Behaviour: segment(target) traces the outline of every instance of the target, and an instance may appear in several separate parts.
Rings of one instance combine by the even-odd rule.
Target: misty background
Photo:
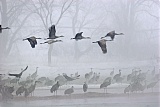
[[[145,70],[149,69],[153,69],[153,66],[158,66],[159,60],[159,9],[160,5],[158,0],[0,0],[0,24],[4,27],[10,27],[11,29],[3,31],[0,35],[0,65],[1,73],[14,72],[18,72],[28,64],[30,70],[25,73],[31,73],[35,72],[35,68],[39,66],[39,75],[54,75],[54,73],[64,73],[62,72],[72,73],[77,72],[82,73],[89,72],[91,68],[95,68],[96,72],[101,72],[108,73],[107,70],[110,71],[114,68],[118,71],[119,68],[125,68],[125,71],[128,67],[130,72],[132,67],[141,67]],[[35,49],[31,48],[28,41],[21,41],[25,38],[33,36],[43,38],[47,38],[49,33],[48,28],[55,23],[56,26],[56,35],[63,35],[63,43],[55,43],[51,45],[46,44],[44,45],[39,44],[45,40],[38,40],[38,44]],[[114,29],[118,33],[124,33],[124,35],[116,36],[114,41],[107,42],[107,54],[103,54],[98,44],[92,44],[92,42],[98,40]],[[89,40],[81,40],[77,41],[69,39],[75,36],[79,32],[84,32],[83,36],[87,37],[88,36],[92,38]],[[143,67],[147,66],[147,68]]]

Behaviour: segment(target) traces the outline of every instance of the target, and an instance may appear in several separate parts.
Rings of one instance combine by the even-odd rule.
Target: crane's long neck
[[[98,43],[98,41],[94,41],[96,42],[91,42],[94,43]]]
[[[83,39],[90,39],[90,37],[83,37]]]
[[[125,35],[122,33],[115,33],[115,35]]]
[[[23,39],[23,41],[28,40],[27,38],[25,39]]]

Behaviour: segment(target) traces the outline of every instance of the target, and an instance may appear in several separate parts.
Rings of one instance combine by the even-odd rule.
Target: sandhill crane
[[[153,89],[158,82],[159,81],[154,81],[156,82],[151,82],[151,83],[147,85],[147,89],[151,88],[153,93]]]
[[[107,93],[107,85],[108,87],[111,83],[111,78],[109,81],[103,82],[100,86],[100,88],[104,88],[104,93]],[[106,88],[106,92],[105,90]]]
[[[113,76],[114,74],[114,69],[113,67],[113,71],[110,72],[110,76]]]
[[[102,39],[109,36],[109,38],[110,36],[112,41],[113,41],[115,37],[115,35],[125,35],[122,33],[118,33],[120,34],[115,33],[115,31],[110,31],[112,32],[107,33],[107,35],[103,37],[100,38]]]
[[[35,81],[35,83],[31,85],[28,89],[28,92],[31,93],[31,97],[33,92],[34,92],[36,85],[37,82],[41,82],[39,81]]]
[[[65,90],[64,92],[65,96],[66,94],[71,95],[74,91],[74,87],[73,86],[70,88]]]
[[[50,91],[52,94],[54,90],[54,94],[55,96],[55,91],[57,96],[57,91],[60,85],[58,81],[57,82],[57,83],[53,85],[51,89],[50,90]]]
[[[49,29],[49,38],[46,39],[55,39],[61,37],[65,37],[63,36],[56,36],[56,32],[55,25],[52,25]]]
[[[17,96],[22,94],[25,90],[24,86],[21,86],[17,89],[16,94]]]
[[[55,79],[55,81],[59,81],[60,86],[64,85],[67,81],[67,79],[63,76],[59,74],[58,75]]]
[[[49,40],[43,43],[39,43],[41,44],[45,44],[46,43],[50,44],[58,42],[62,42],[62,40],[56,40],[53,39]]]
[[[39,75],[37,75],[38,69],[38,67],[36,67],[36,71],[31,75],[31,78],[34,79]]]
[[[94,43],[98,43],[98,44],[101,48],[101,49],[104,54],[107,53],[106,41],[110,41],[112,40],[107,40],[103,39],[95,42],[91,42]]]
[[[82,34],[84,32],[79,32],[81,33],[77,33],[74,38],[70,38],[73,39],[75,39],[77,41],[83,39],[92,39],[89,37],[83,37]]]
[[[131,90],[131,85],[129,85],[124,89],[124,93],[128,93],[127,92],[129,93]]]
[[[72,81],[77,79],[78,78],[74,78],[67,76],[64,72],[63,75],[67,81]]]
[[[23,70],[22,69],[21,73],[17,74],[9,74],[11,73],[7,74],[10,76],[14,76],[18,78],[22,78],[21,77],[23,73],[23,72],[27,70],[28,66]]]
[[[104,83],[105,82],[109,82],[112,78],[111,77],[107,77],[103,82]]]
[[[32,48],[35,48],[35,45],[37,45],[37,40],[35,39],[43,39],[41,38],[37,38],[34,36],[24,39],[23,40],[23,41],[28,40],[29,41]]]
[[[83,87],[83,91],[86,92],[88,88],[88,86],[86,82],[84,82]]]
[[[119,74],[117,74],[112,78],[115,80],[117,80],[121,75],[121,70],[119,70]]]
[[[2,33],[2,30],[7,29],[11,29],[8,27],[2,28],[2,25],[0,25],[0,33]]]

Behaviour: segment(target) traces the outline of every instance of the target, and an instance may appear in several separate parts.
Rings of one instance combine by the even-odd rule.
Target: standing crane
[[[111,83],[111,78],[109,81],[103,82],[100,86],[100,88],[104,88],[104,93],[107,93],[107,88]],[[105,91],[105,89],[106,89],[106,90]]]
[[[55,96],[55,91],[57,96],[57,91],[60,85],[58,81],[57,82],[57,83],[53,85],[51,89],[50,90],[50,91],[52,94],[54,90],[54,94]]]
[[[88,86],[86,82],[84,82],[83,87],[83,91],[86,92],[88,88]]]
[[[41,82],[39,81],[35,81],[35,83],[31,85],[28,89],[29,95],[31,92],[31,97],[33,92],[34,95],[34,92],[36,85],[37,82]]]

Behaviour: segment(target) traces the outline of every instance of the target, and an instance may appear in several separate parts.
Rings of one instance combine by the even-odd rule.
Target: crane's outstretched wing
[[[98,43],[102,50],[104,54],[107,53],[106,42],[107,41],[101,41],[103,40],[99,41],[98,42]]]
[[[23,71],[22,69],[22,72],[26,71],[28,69],[28,65]]]
[[[16,78],[18,74],[10,74],[10,73],[7,75],[12,76],[16,76]]]
[[[53,38],[54,37],[56,32],[55,25],[52,25],[49,29],[49,38]]]
[[[111,35],[114,35],[115,33],[115,31],[112,31],[107,34]]]
[[[32,48],[35,48],[35,42],[34,44],[33,40],[29,39],[27,40],[29,41]]]

